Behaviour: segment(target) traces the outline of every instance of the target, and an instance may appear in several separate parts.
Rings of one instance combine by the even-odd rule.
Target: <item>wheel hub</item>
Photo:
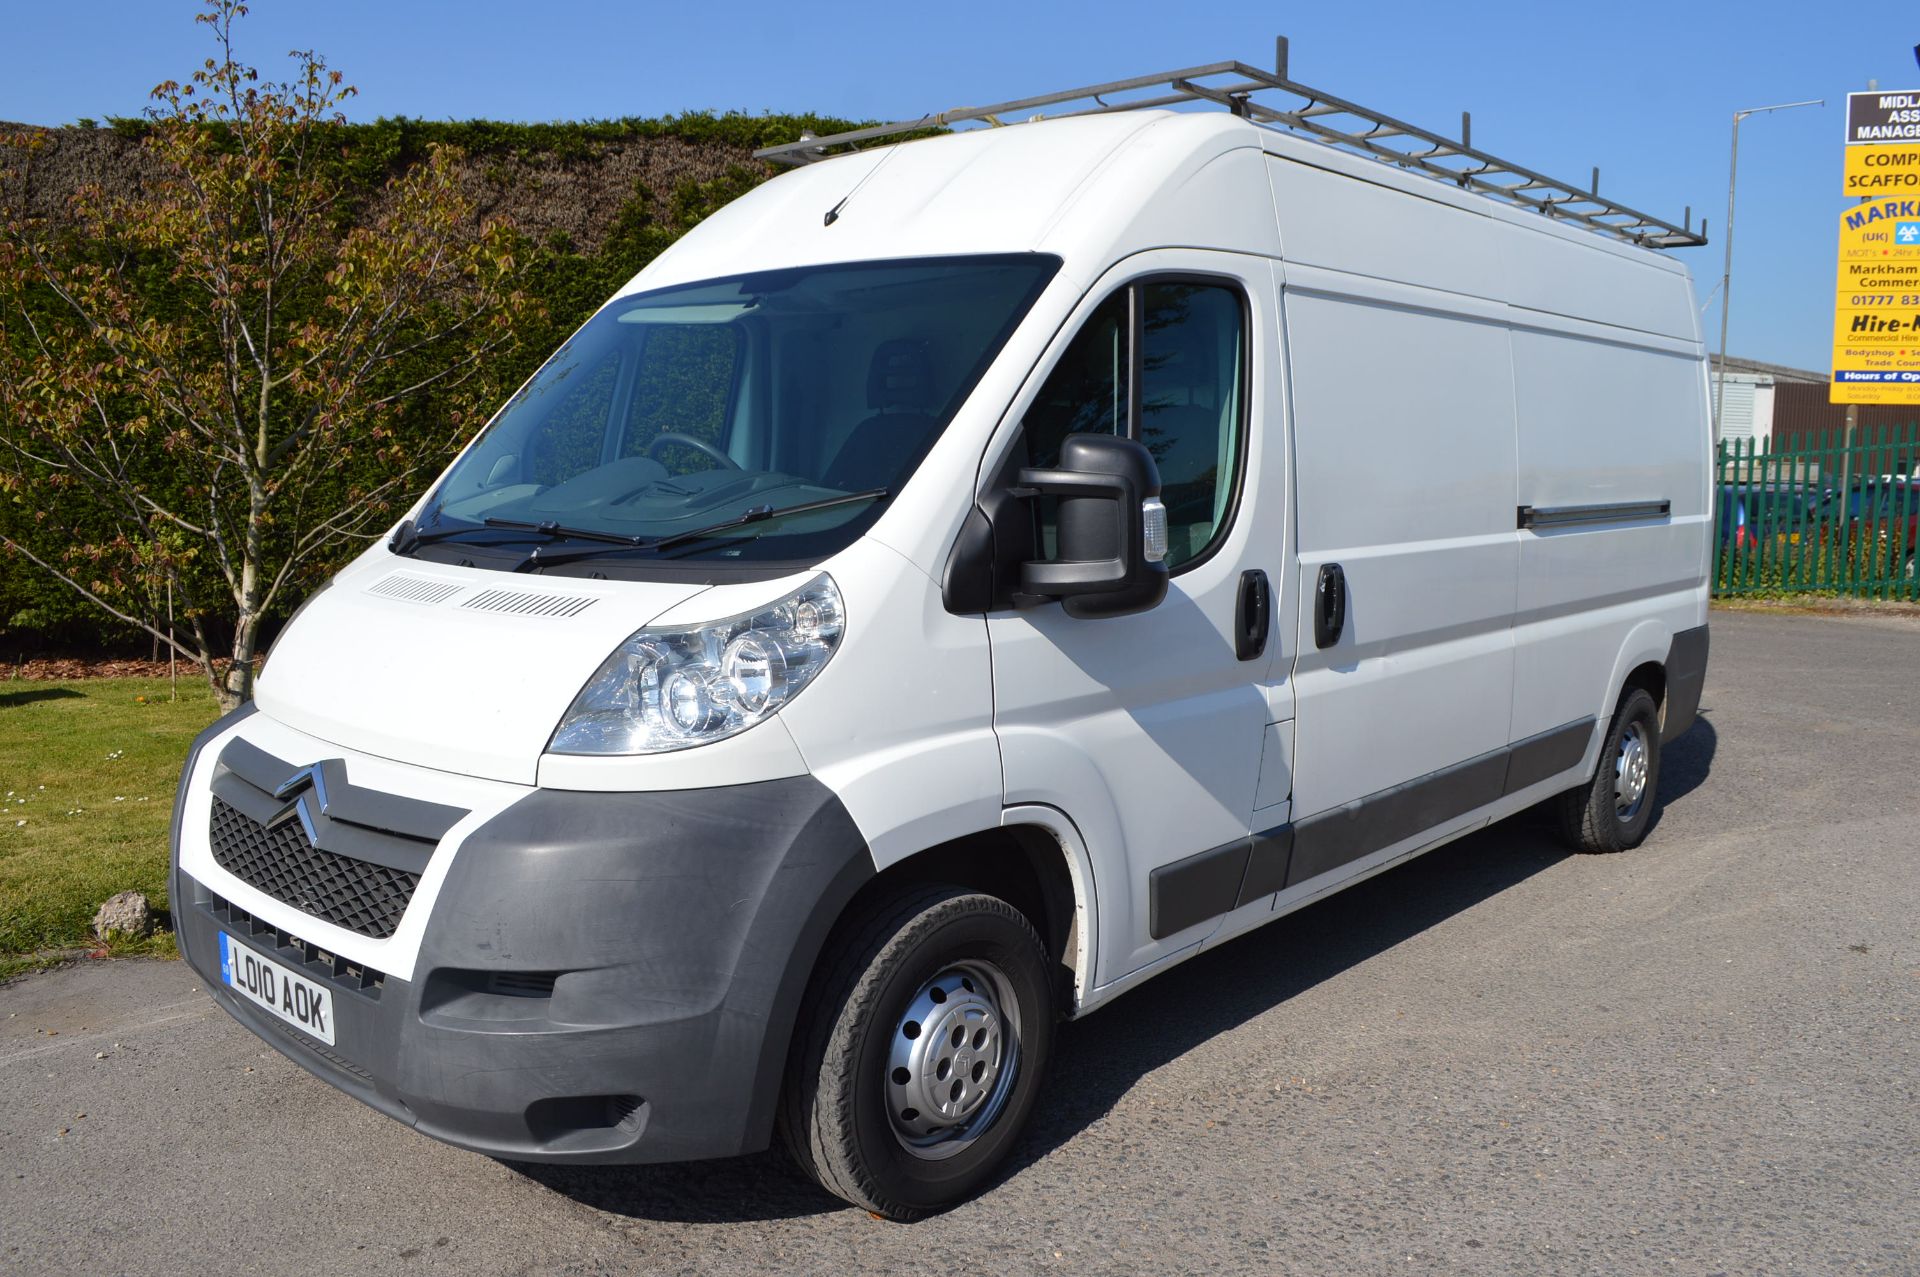
[[[1649,764],[1649,745],[1642,725],[1637,722],[1630,725],[1622,737],[1616,765],[1615,799],[1617,816],[1623,822],[1633,820],[1645,795]]]
[[[967,963],[945,969],[922,986],[894,1027],[885,1083],[886,1103],[896,1136],[911,1153],[928,1158],[950,1157],[991,1125],[1003,1105],[1018,1067],[1017,1014],[1005,976],[988,963]]]

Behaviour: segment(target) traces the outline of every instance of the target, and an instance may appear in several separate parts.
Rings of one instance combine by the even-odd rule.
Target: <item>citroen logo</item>
[[[329,805],[321,762],[297,770],[275,789],[274,796],[282,800],[297,798],[270,822],[277,825],[290,817],[297,816],[310,843],[318,845],[318,833],[312,803],[317,804],[319,814],[325,814]]]

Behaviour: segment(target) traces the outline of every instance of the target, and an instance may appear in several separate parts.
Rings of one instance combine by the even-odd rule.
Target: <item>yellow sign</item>
[[[1920,194],[1874,199],[1845,210],[1840,219],[1831,403],[1920,405]]]
[[[1902,194],[1920,195],[1920,143],[1898,143],[1892,144],[1856,145],[1845,147],[1845,168],[1844,191],[1848,197],[1875,197]]]

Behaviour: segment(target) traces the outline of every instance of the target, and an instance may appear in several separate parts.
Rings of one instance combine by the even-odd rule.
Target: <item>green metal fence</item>
[[[1920,423],[1893,427],[1862,427],[1849,439],[1837,434],[1821,445],[1775,450],[1756,440],[1723,440],[1718,446],[1713,591],[1718,596],[1793,593],[1819,593],[1878,599],[1920,600],[1920,574],[1916,570],[1916,542],[1920,535]]]

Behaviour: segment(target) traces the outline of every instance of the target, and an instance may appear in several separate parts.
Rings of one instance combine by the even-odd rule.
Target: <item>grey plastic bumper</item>
[[[1666,683],[1665,709],[1661,735],[1662,743],[1670,742],[1691,727],[1695,720],[1702,695],[1709,654],[1709,626],[1703,625],[1676,633],[1672,639],[1665,667]]]
[[[843,905],[873,873],[868,847],[835,795],[810,776],[742,786],[645,794],[535,792],[466,838],[437,894],[412,982],[388,978],[376,988],[313,963],[284,935],[245,918],[176,868],[173,897],[181,950],[228,1012],[305,1068],[374,1107],[437,1138],[495,1156],[538,1161],[657,1162],[733,1155],[766,1146],[795,1015],[815,958]],[[335,1046],[314,1043],[220,986],[217,933],[222,930],[284,964],[300,968],[334,988]]]

